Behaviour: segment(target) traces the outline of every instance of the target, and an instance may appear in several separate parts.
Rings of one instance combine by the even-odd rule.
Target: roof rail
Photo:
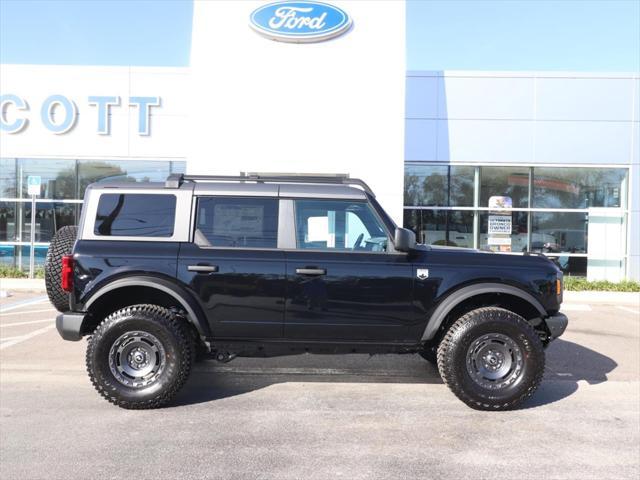
[[[275,183],[306,183],[329,184],[356,185],[360,187],[367,193],[375,197],[374,193],[368,185],[362,180],[355,178],[350,178],[348,174],[318,174],[266,173],[246,173],[242,172],[240,176],[212,175],[188,175],[176,173],[170,174],[165,181],[165,188],[179,188],[184,182],[244,182],[248,181],[262,183],[262,182]]]

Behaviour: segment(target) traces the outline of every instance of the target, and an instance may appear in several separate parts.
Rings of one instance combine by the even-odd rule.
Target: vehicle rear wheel
[[[51,241],[47,253],[44,266],[44,271],[46,290],[50,301],[58,311],[64,312],[69,310],[69,294],[63,290],[61,285],[62,257],[71,253],[77,236],[78,226],[64,226],[57,231]]]
[[[515,408],[534,393],[541,381],[544,373],[545,357],[542,342],[532,326],[522,317],[510,311],[495,307],[487,307],[473,310],[456,321],[450,328],[438,347],[437,358],[438,369],[443,380],[456,396],[470,407],[481,410],[506,410]]]
[[[129,409],[145,409],[161,407],[171,401],[187,380],[194,361],[195,349],[189,332],[173,312],[163,307],[145,304],[126,307],[111,314],[99,325],[89,340],[86,357],[87,370],[92,383],[99,393],[110,402],[118,406]]]

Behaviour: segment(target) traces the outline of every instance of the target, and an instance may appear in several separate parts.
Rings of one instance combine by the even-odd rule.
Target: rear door
[[[277,338],[282,336],[284,316],[285,268],[283,251],[277,249],[278,215],[278,197],[201,196],[196,199],[194,241],[182,244],[179,257],[178,276],[193,292],[199,299],[205,311],[213,334],[217,339],[228,338]]]
[[[413,282],[412,267],[407,255],[393,251],[388,233],[367,201],[350,200],[290,199],[294,206],[296,248],[286,251],[287,286],[285,328],[285,337],[312,340],[386,342],[400,342],[409,340],[409,326],[413,318]]]

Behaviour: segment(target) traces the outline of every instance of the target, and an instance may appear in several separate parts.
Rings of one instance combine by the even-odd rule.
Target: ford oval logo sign
[[[333,38],[346,32],[351,26],[351,19],[347,13],[339,8],[325,3],[310,1],[281,1],[260,7],[253,11],[250,17],[250,26],[259,33],[273,40],[297,43],[319,42]]]

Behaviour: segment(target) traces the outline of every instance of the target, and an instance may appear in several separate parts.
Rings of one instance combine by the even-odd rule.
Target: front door
[[[284,337],[297,339],[378,342],[399,342],[409,340],[409,326],[413,321],[412,294],[413,284],[412,267],[407,255],[391,251],[389,236],[380,220],[366,201],[350,200],[294,200],[296,240],[296,249],[286,251],[287,290]]]
[[[192,243],[181,244],[178,266],[178,276],[199,299],[208,319],[213,334],[217,339],[232,338],[278,338],[282,336],[284,316],[284,300],[286,279],[284,253],[277,249],[278,213],[278,198],[226,197],[201,197],[197,199],[195,236]]]

